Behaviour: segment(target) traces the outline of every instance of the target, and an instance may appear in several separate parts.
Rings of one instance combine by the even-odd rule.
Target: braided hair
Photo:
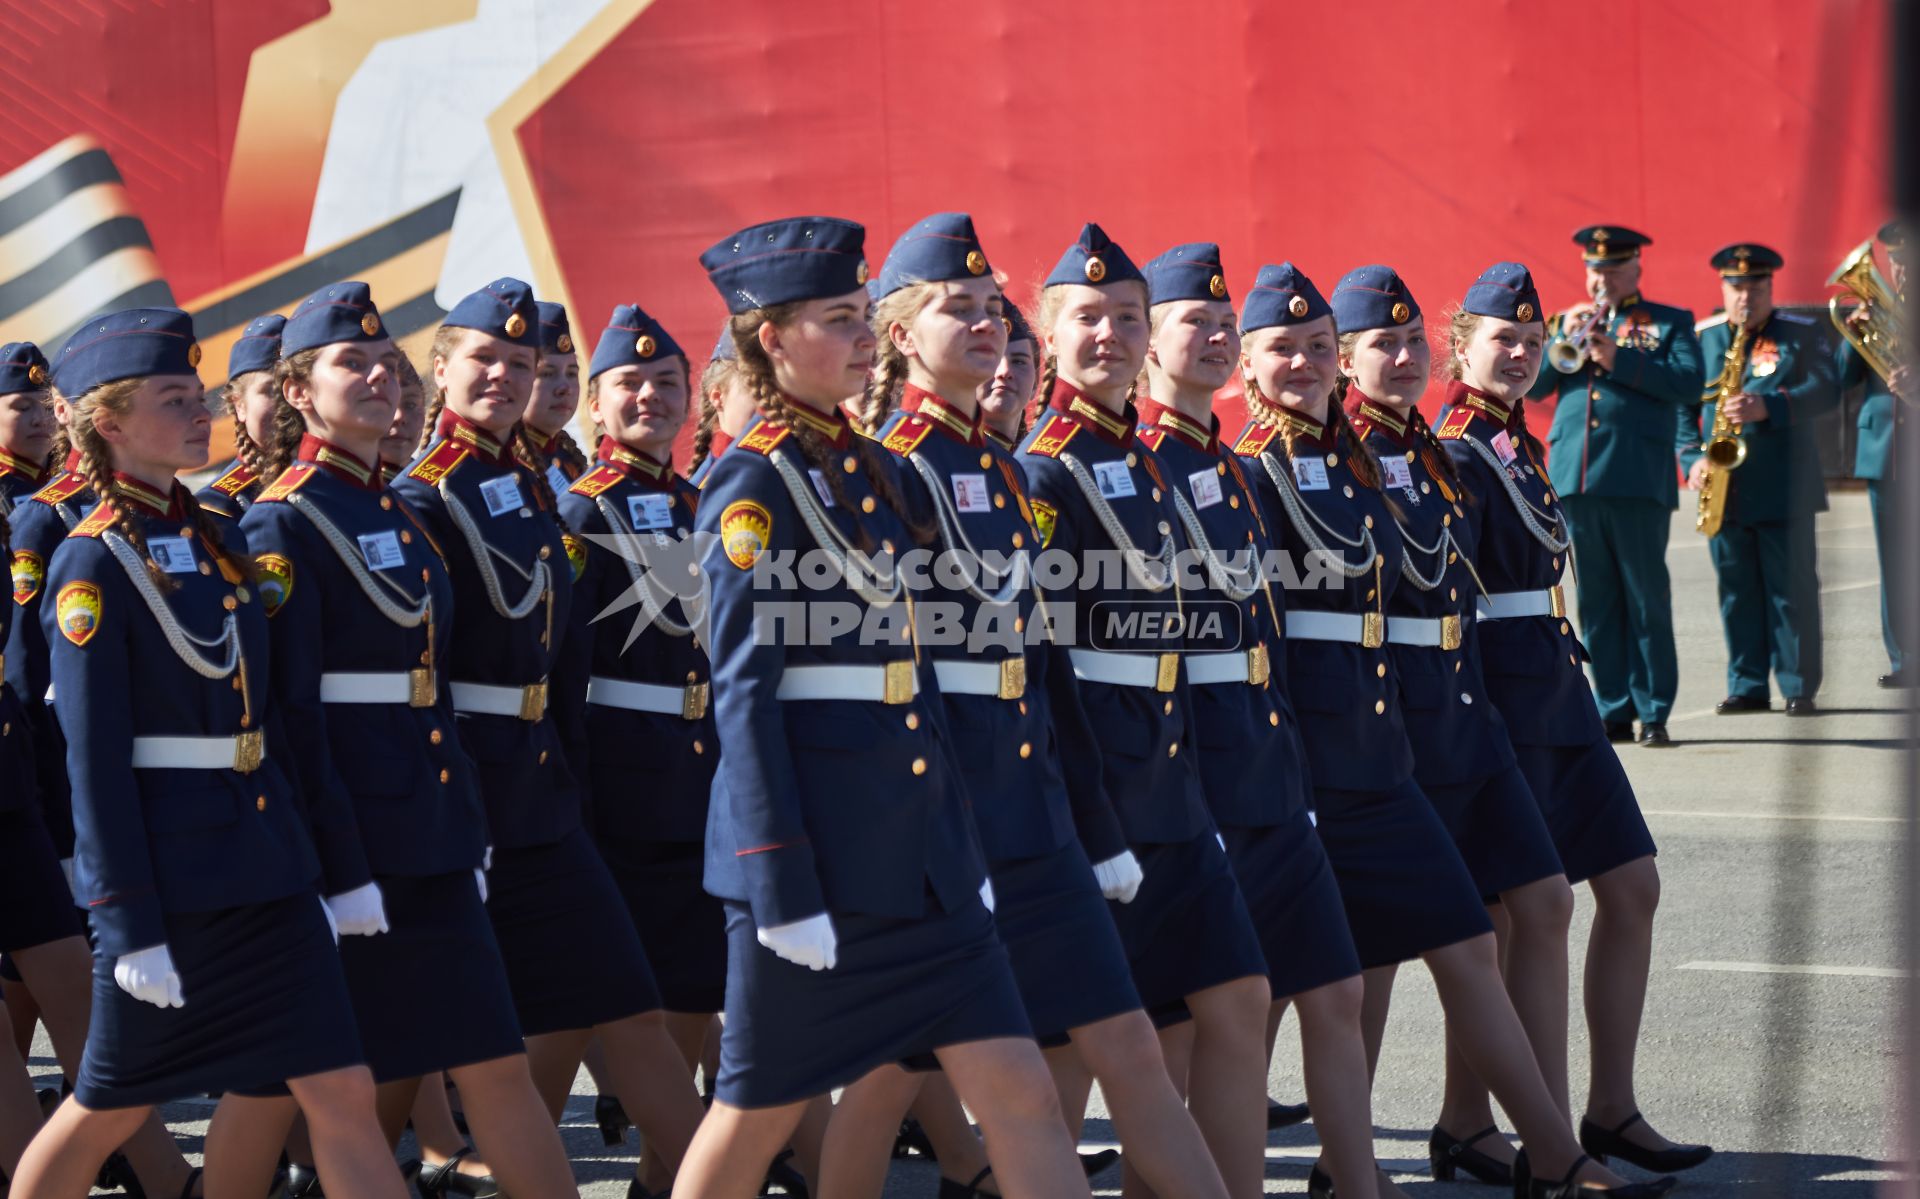
[[[1326,420],[1326,430],[1345,451],[1356,479],[1364,485],[1379,490],[1381,471],[1375,458],[1348,419],[1341,401],[1344,390],[1337,381],[1333,396],[1329,399]],[[1290,423],[1281,418],[1289,412],[1285,406],[1265,395],[1251,371],[1243,369],[1244,398],[1249,418],[1259,425],[1278,428],[1290,458],[1294,455],[1296,431]]]
[[[432,444],[437,435],[437,426],[445,405],[445,393],[437,384],[437,371],[423,379],[427,398],[426,409],[417,450],[423,450]],[[443,325],[436,332],[429,351],[429,363],[448,360],[466,331],[463,327]]]
[[[1461,354],[1480,326],[1484,317],[1455,306],[1448,314],[1448,350],[1446,372],[1447,378],[1464,382],[1464,368],[1461,361]],[[1536,458],[1544,458],[1545,448],[1526,423],[1524,418],[1525,398],[1516,398],[1512,405],[1515,421],[1527,446]]]
[[[734,360],[717,358],[708,363],[699,380],[699,408],[692,439],[692,455],[689,466],[689,472],[696,470],[710,456],[713,438],[719,424],[720,405],[713,397],[725,388],[733,376],[736,366]]]
[[[1057,355],[1052,346],[1050,333],[1065,304],[1065,284],[1039,288],[1033,320],[1029,323],[1036,337],[1036,351],[1042,357],[1035,391],[1029,400],[1021,423],[1019,439],[1023,440],[1029,426],[1049,404],[1059,376]],[[1130,382],[1123,404],[1132,404],[1137,396],[1140,382],[1137,378]],[[1142,282],[1141,287],[1143,304],[1147,297],[1147,289]]]
[[[269,485],[293,464],[306,429],[305,417],[287,400],[286,387],[289,382],[308,383],[321,348],[316,346],[279,359],[274,366],[274,405],[266,445],[261,448],[261,479]]]
[[[563,534],[570,531],[558,507],[558,503],[539,451],[532,441],[528,426],[522,421],[515,424],[508,437],[514,459],[532,475],[535,493]]]
[[[880,300],[874,307],[870,319],[877,341],[877,361],[860,409],[860,424],[869,437],[876,434],[898,403],[908,374],[909,364],[905,355],[893,342],[890,332],[892,324],[910,324],[927,304],[941,294],[943,290],[939,284],[916,282],[899,288]]]
[[[736,314],[729,322],[738,357],[737,367],[761,415],[789,430],[804,459],[824,479],[835,504],[852,515],[860,510],[849,502],[832,444],[806,421],[776,383],[772,362],[757,337],[761,325],[789,323],[805,302],[797,301]],[[849,448],[856,467],[880,502],[886,505],[907,528],[917,545],[930,544],[935,531],[926,523],[916,523],[877,442],[855,435]],[[875,547],[871,534],[857,517],[854,521],[862,553],[871,553]]]
[[[267,479],[266,450],[255,441],[246,427],[243,409],[245,392],[255,379],[263,375],[271,377],[272,367],[237,375],[224,386],[223,395],[231,421],[236,458],[259,479]]]

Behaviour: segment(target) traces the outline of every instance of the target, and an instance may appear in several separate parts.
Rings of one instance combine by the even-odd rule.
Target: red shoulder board
[[[212,489],[229,497],[234,497],[258,480],[258,475],[244,463],[237,460],[228,471],[210,485]]]
[[[603,464],[584,474],[573,483],[568,491],[587,497],[597,497],[621,481],[624,476],[622,472],[613,466]]]
[[[915,415],[909,415],[901,420],[896,426],[882,441],[884,448],[896,454],[904,456],[912,453],[930,433],[932,429],[931,423]]]
[[[1047,423],[1040,427],[1030,444],[1028,452],[1036,456],[1052,458],[1059,454],[1080,429],[1077,423],[1056,412],[1049,413]]]
[[[1233,448],[1233,454],[1240,456],[1255,456],[1264,453],[1278,432],[1278,426],[1254,424],[1245,430]]]
[[[735,443],[735,447],[764,455],[768,454],[791,434],[791,429],[782,425],[772,425],[763,420]]]
[[[466,459],[470,452],[468,448],[448,438],[440,442],[408,472],[408,477],[416,479],[431,486],[437,485]]]
[[[1157,426],[1150,428],[1136,429],[1136,438],[1151,449],[1157,451],[1166,434],[1166,429]]]
[[[274,502],[282,500],[296,491],[310,479],[318,468],[312,463],[297,463],[286,470],[263,491],[259,498],[259,502]]]
[[[33,494],[32,499],[51,505],[67,501],[86,487],[86,478],[77,472],[65,472]]]
[[[96,505],[92,512],[73,529],[68,536],[92,538],[97,537],[113,525],[115,514],[110,504],[102,502]]]
[[[1445,440],[1457,439],[1465,434],[1472,422],[1475,413],[1464,405],[1460,405],[1451,409],[1435,435],[1440,439]]]

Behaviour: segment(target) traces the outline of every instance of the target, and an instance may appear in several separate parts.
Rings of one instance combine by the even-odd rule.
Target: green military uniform
[[[1884,644],[1890,663],[1890,674],[1881,680],[1884,686],[1909,686],[1920,680],[1909,676],[1892,614],[1910,609],[1902,606],[1897,571],[1889,572],[1890,558],[1895,548],[1892,537],[1893,505],[1891,490],[1894,469],[1896,431],[1905,423],[1903,406],[1894,398],[1884,378],[1870,368],[1851,345],[1843,339],[1838,348],[1839,389],[1845,390],[1865,380],[1865,399],[1860,409],[1854,475],[1866,481],[1881,574],[1881,618]],[[1906,239],[1898,223],[1889,223],[1878,234],[1890,258],[1905,261]]]
[[[1765,400],[1769,416],[1740,428],[1748,452],[1743,464],[1724,475],[1728,501],[1721,529],[1707,544],[1717,577],[1721,615],[1729,655],[1728,696],[1766,703],[1770,665],[1785,699],[1811,699],[1821,683],[1823,660],[1813,515],[1827,508],[1823,472],[1809,422],[1831,408],[1838,399],[1832,353],[1818,318],[1775,310],[1748,339],[1744,374],[1737,390]],[[1725,313],[1699,323],[1704,404],[1683,417],[1677,431],[1678,458],[1684,471],[1701,459],[1718,411],[1713,399],[1734,333]],[[1728,274],[1772,272],[1779,256],[1758,246],[1739,245],[1715,255],[1714,263]],[[1748,268],[1737,273],[1724,262]]]
[[[1618,725],[1638,716],[1644,725],[1665,726],[1677,691],[1678,671],[1673,632],[1671,588],[1665,560],[1672,511],[1679,505],[1671,441],[1677,413],[1698,405],[1700,354],[1691,312],[1629,296],[1619,299],[1607,332],[1619,347],[1613,371],[1603,371],[1590,362],[1571,375],[1545,369],[1530,395],[1558,397],[1548,436],[1550,479],[1566,513],[1573,542],[1581,633],[1588,650],[1597,705],[1604,721]],[[1620,226],[1594,226],[1574,234],[1590,264],[1632,258],[1651,239]],[[1550,337],[1567,323],[1565,312],[1548,321]]]

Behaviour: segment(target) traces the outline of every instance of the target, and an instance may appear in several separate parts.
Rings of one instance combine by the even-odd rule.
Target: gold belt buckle
[[[1550,614],[1556,618],[1564,618],[1566,614],[1566,607],[1563,589],[1558,583],[1549,588],[1550,604]]]
[[[704,718],[708,708],[711,684],[704,682],[685,685],[683,689],[681,714],[683,719],[689,721],[697,721]]]
[[[409,683],[409,706],[416,708],[432,708],[436,702],[437,692],[433,669],[429,667],[417,667],[408,671]]]
[[[998,698],[1005,700],[1018,700],[1024,696],[1026,681],[1025,659],[1023,655],[1003,659],[999,664],[999,685]]]
[[[1254,686],[1264,686],[1270,677],[1270,665],[1267,647],[1262,641],[1247,651],[1247,684]]]
[[[264,758],[264,742],[262,730],[253,730],[237,734],[234,738],[234,755],[232,769],[239,773],[248,774],[258,769]]]
[[[1385,620],[1383,614],[1378,612],[1368,612],[1363,614],[1363,622],[1361,643],[1364,648],[1378,648],[1385,643]]]
[[[910,703],[914,696],[914,664],[910,658],[885,663],[883,702],[889,705],[898,705]]]
[[[1178,652],[1163,652],[1158,657],[1155,690],[1163,693],[1175,691],[1179,672],[1180,656]]]
[[[521,689],[522,694],[519,718],[530,723],[542,720],[547,703],[548,683],[543,680],[533,684],[524,685]]]
[[[1440,638],[1440,647],[1446,651],[1458,650],[1462,644],[1462,617],[1456,613],[1441,617]]]

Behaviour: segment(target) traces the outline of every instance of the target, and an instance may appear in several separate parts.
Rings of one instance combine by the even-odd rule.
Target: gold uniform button
[[[237,674],[231,678],[231,685],[233,690],[238,691],[242,690],[242,682]]]
[[[895,548],[890,539],[883,539],[881,545],[884,552],[888,554],[894,553]]]
[[[1032,750],[1031,743],[1022,743],[1019,749],[1019,756],[1023,759],[1030,758]]]
[[[1384,700],[1377,700],[1374,706],[1375,714],[1384,714],[1385,706]]]
[[[1471,694],[1467,692],[1462,692],[1460,696],[1461,702],[1466,705],[1470,705],[1474,702]]]
[[[420,660],[423,665],[432,665],[431,649],[422,651],[420,656]]]
[[[996,509],[1001,509],[1005,507],[1005,495],[996,492],[993,497],[993,504]]]
[[[1377,593],[1375,589],[1369,589],[1366,595],[1366,600],[1370,602],[1374,600]]]
[[[693,749],[696,755],[704,755],[704,743],[696,739],[693,743]]]
[[[1018,532],[1014,532],[1011,536],[1011,543],[1013,547],[1020,548],[1023,544],[1023,536]]]
[[[1169,745],[1168,752],[1168,756],[1170,759],[1176,756],[1179,748],[1178,741]]]
[[[1162,494],[1159,488],[1157,487],[1151,489],[1151,497],[1156,503],[1162,500]]]
[[[1364,518],[1364,524],[1366,528],[1371,529],[1374,524],[1373,517],[1367,514]]]
[[[1018,710],[1020,715],[1024,716],[1028,714],[1028,706],[1024,700],[1020,700],[1018,703]]]
[[[1552,569],[1559,570],[1561,565],[1559,557],[1554,557],[1551,561]]]
[[[1562,621],[1559,625],[1559,632],[1564,635],[1565,635],[1570,633],[1570,627],[1567,621]]]
[[[402,544],[410,544],[412,539],[410,531],[406,530],[402,530],[399,535],[399,539]],[[540,552],[540,557],[545,558],[549,556],[550,547],[542,545]]]
[[[1410,463],[1414,461],[1416,456],[1414,451],[1410,450],[1405,452],[1404,459]]]
[[[1590,428],[1599,428],[1599,420],[1590,420]]]
[[[440,729],[436,728],[430,731],[429,738],[430,744],[437,746],[443,742],[443,734]]]
[[[543,765],[546,763],[549,757],[549,751],[542,750],[538,756],[538,764]]]
[[[442,769],[439,773],[439,781],[443,784],[450,782],[450,772],[446,769]]]
[[[1456,661],[1454,668],[1457,674],[1461,671],[1464,664],[1462,661]]]
[[[915,758],[912,763],[912,773],[917,776],[924,775],[927,769],[927,761],[923,758]]]
[[[211,571],[211,565],[205,562],[201,562],[198,566],[199,573],[203,575],[210,575]]]
[[[1016,617],[1014,624],[1014,632],[1019,633],[1024,632],[1025,624],[1023,617]],[[1022,710],[1024,713],[1024,705]]]
[[[1337,454],[1333,453],[1329,453],[1326,457],[1326,466],[1333,467],[1337,466],[1339,460]]]
[[[237,608],[237,599],[230,595],[222,598],[222,604],[224,609],[231,612]]]
[[[1454,552],[1450,552],[1448,556],[1448,563],[1451,564],[1457,562],[1458,555]]]
[[[265,812],[267,805],[267,797],[263,794],[256,797],[256,811]]]
[[[1231,496],[1229,499],[1230,508],[1236,509],[1240,506],[1240,502],[1238,496]]]
[[[871,514],[875,509],[875,499],[871,496],[866,496],[861,501],[861,510],[865,513]]]
[[[1270,712],[1269,717],[1269,724],[1277,727],[1279,720],[1278,712]]]
[[[845,473],[851,474],[857,471],[859,465],[857,457],[850,455],[843,460],[843,469]]]
[[[1577,665],[1577,660],[1574,654],[1569,654],[1569,661],[1570,665]]]
[[[906,727],[910,730],[917,730],[920,723],[917,713],[910,712],[905,715],[904,720]]]
[[[392,506],[392,500],[390,496],[383,495],[380,500],[380,505],[383,510],[391,510]]]
[[[982,469],[987,469],[991,468],[993,461],[991,454],[987,452],[983,452],[980,456],[979,463]]]
[[[1355,494],[1352,485],[1343,486],[1343,492],[1346,498],[1353,498]]]
[[[244,729],[251,727],[251,716],[243,713],[239,720],[240,727]]]
[[[1126,456],[1126,465],[1130,468],[1137,466],[1138,462],[1137,454],[1130,452]]]
[[[1449,588],[1449,597],[1450,601],[1457,601],[1458,591],[1457,593],[1457,588]]]
[[[1173,701],[1168,700],[1163,703],[1163,714],[1167,715],[1171,715],[1173,708]]]
[[[1387,669],[1384,662],[1377,665],[1376,670],[1376,676],[1384,678]]]
[[[694,683],[698,681],[698,673],[695,671],[688,671],[686,677],[686,682],[690,684]]]
[[[1224,461],[1216,464],[1216,470],[1218,475],[1224,476],[1227,472],[1228,468]]]

